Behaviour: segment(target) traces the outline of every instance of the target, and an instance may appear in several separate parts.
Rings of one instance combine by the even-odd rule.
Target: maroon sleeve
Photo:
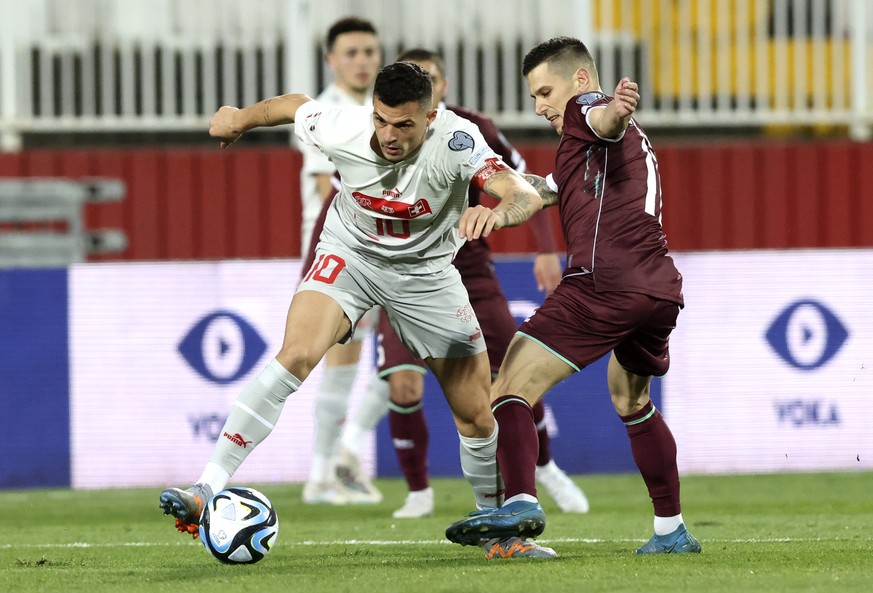
[[[588,123],[586,115],[589,108],[596,107],[605,107],[614,99],[600,92],[589,92],[577,96],[570,100],[566,106],[564,118],[565,122],[564,133],[575,137],[585,142],[596,143],[602,143],[606,142],[596,134]]]

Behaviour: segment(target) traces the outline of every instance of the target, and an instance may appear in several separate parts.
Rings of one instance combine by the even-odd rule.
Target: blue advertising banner
[[[608,358],[604,358],[556,386],[544,399],[547,410],[546,417],[551,438],[551,451],[557,464],[570,474],[627,472],[636,471],[628,442],[626,431],[612,407],[606,383],[606,369]],[[425,413],[430,433],[429,468],[431,476],[460,476],[457,431],[437,380],[429,373],[425,380]],[[520,323],[535,310],[545,296],[537,290],[532,271],[532,260],[516,260],[496,262],[497,273],[516,320]],[[387,422],[383,420],[377,428],[377,474],[381,477],[401,476]],[[653,380],[651,396],[657,407],[661,404],[660,380]]]
[[[70,482],[68,311],[67,273],[66,269],[24,270],[0,270],[0,410],[0,432],[13,453],[5,456],[0,466],[0,488],[15,488],[45,486],[68,486]]]

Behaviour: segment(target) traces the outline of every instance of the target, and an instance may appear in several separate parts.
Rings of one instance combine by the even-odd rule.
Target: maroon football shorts
[[[492,372],[496,374],[502,361],[509,343],[516,331],[517,323],[510,312],[508,303],[491,266],[483,264],[476,273],[464,273],[462,277],[484,336]],[[383,378],[395,371],[411,368],[425,371],[426,366],[422,360],[414,357],[402,342],[391,326],[386,313],[381,311],[378,328],[379,335],[378,374]]]
[[[566,277],[533,316],[519,327],[518,331],[536,340],[579,370],[589,365],[611,351],[615,352],[617,360],[626,370],[641,376],[663,376],[669,368],[669,337],[676,324],[680,307],[675,303],[632,292],[595,292],[593,279],[590,275]]]

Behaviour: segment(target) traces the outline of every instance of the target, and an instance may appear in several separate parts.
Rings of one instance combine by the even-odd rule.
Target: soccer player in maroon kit
[[[656,157],[647,136],[632,117],[639,100],[637,84],[624,77],[616,86],[613,98],[602,93],[596,67],[587,47],[578,39],[558,37],[537,45],[524,57],[523,70],[538,115],[545,117],[561,137],[556,156],[555,174],[546,179],[526,175],[548,205],[558,205],[569,258],[561,283],[534,315],[521,325],[511,343],[492,389],[492,408],[500,427],[497,460],[505,483],[505,504],[499,509],[477,511],[446,529],[447,539],[463,545],[484,545],[487,558],[525,556],[524,550],[505,543],[542,534],[546,518],[537,500],[534,473],[537,454],[532,407],[552,386],[609,353],[607,377],[611,400],[627,431],[634,459],[646,484],[654,509],[654,535],[636,554],[701,552],[701,544],[688,532],[681,513],[675,439],[648,395],[651,376],[663,376],[669,368],[668,341],[683,303],[682,279],[669,254],[661,223],[661,190]]]

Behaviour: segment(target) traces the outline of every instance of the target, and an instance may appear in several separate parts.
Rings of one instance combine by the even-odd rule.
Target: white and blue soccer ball
[[[208,502],[204,509],[199,528],[200,538],[211,554],[219,561],[230,564],[250,564],[260,561],[274,547],[278,533],[278,518],[274,508],[266,496],[254,489],[242,487],[234,487],[216,493]]]

